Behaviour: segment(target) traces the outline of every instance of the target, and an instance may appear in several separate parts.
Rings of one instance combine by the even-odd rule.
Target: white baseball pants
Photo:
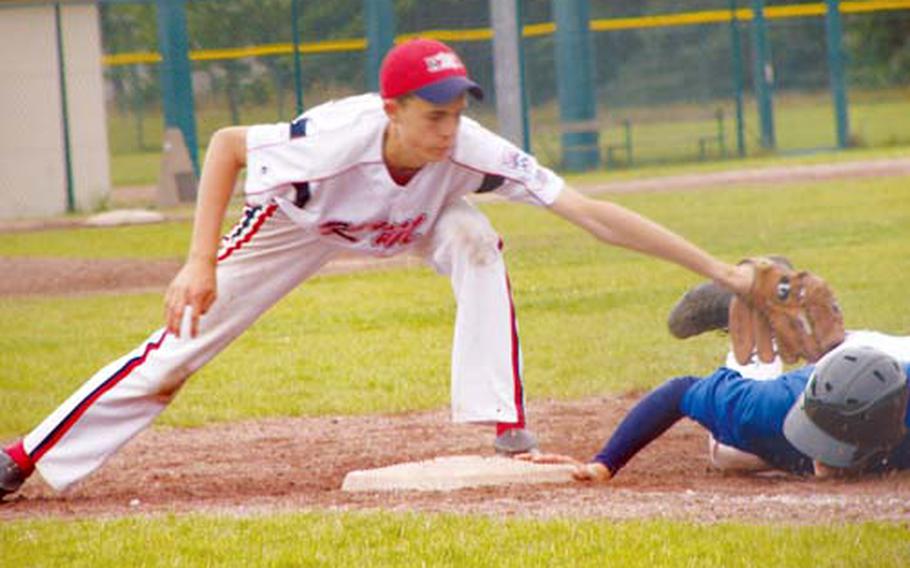
[[[217,300],[200,320],[198,337],[190,338],[184,332],[179,339],[160,328],[138,347],[97,372],[23,440],[25,449],[44,479],[59,491],[88,476],[163,411],[189,376],[226,347],[270,307],[343,250],[303,231],[274,203],[246,210],[242,220],[224,240],[217,265]],[[515,317],[499,238],[483,214],[461,199],[446,208],[430,234],[419,245],[419,251],[438,272],[450,276],[457,304],[452,363],[452,411],[455,422],[515,422],[524,419],[520,350]]]

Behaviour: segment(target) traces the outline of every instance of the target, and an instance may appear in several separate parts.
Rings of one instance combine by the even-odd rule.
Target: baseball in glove
[[[729,307],[729,331],[736,360],[746,365],[755,351],[762,362],[774,361],[775,347],[782,360],[789,364],[803,358],[810,362],[815,362],[828,351],[843,341],[845,333],[842,313],[831,289],[823,279],[807,271],[798,271],[765,257],[754,257],[742,262],[754,267],[754,281],[748,294],[734,296]]]

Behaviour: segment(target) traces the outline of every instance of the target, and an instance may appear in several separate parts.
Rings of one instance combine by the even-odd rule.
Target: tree
[[[861,16],[852,16],[845,21],[845,48],[848,54],[848,69],[852,83],[870,87],[905,85],[910,84],[910,12],[872,14]]]

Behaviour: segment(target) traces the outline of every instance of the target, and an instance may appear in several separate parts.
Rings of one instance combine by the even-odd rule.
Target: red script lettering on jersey
[[[336,235],[352,243],[356,243],[369,238],[373,247],[389,249],[395,246],[409,244],[422,235],[417,230],[425,221],[428,215],[420,214],[419,216],[396,223],[385,221],[379,221],[356,224],[345,221],[328,221],[319,225],[320,235]]]

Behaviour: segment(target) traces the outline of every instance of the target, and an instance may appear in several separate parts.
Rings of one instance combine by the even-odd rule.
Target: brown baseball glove
[[[776,342],[777,351],[785,363],[793,363],[802,358],[814,362],[831,349],[843,341],[845,332],[842,313],[831,289],[823,279],[807,271],[798,271],[765,257],[754,257],[742,262],[754,266],[754,281],[747,295],[733,297],[729,307],[729,330],[736,359],[742,364],[747,364],[754,350],[762,362],[773,362]]]

